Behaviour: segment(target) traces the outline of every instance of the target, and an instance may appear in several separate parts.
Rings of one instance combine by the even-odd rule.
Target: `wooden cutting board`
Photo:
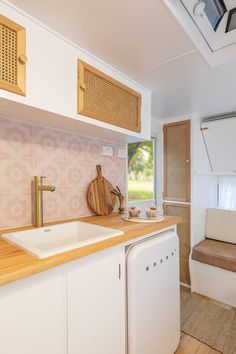
[[[96,165],[97,171],[97,178],[93,180],[90,184],[88,189],[87,196],[88,203],[92,210],[95,212],[99,215],[106,215],[111,214],[115,206],[116,202],[116,196],[112,193],[110,192],[115,189],[114,188],[111,183],[102,176],[102,169],[101,165]]]

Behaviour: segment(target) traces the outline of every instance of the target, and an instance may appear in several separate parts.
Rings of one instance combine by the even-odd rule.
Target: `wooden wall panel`
[[[190,120],[182,121],[164,125],[163,129],[164,131],[164,188],[163,199],[171,201],[175,201],[188,202],[190,201]]]
[[[167,202],[163,204],[164,214],[168,215],[181,217],[183,219],[183,223],[179,224],[177,227],[179,239],[180,257],[180,278],[181,282],[189,285],[190,283],[189,263],[190,247],[190,205],[186,204],[172,203]]]

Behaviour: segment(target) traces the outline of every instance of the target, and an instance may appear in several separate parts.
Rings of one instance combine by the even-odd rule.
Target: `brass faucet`
[[[52,192],[55,191],[56,187],[53,185],[43,185],[43,179],[47,177],[44,176],[36,176],[34,177],[35,197],[35,223],[36,227],[42,227],[43,225],[43,191],[48,191]]]

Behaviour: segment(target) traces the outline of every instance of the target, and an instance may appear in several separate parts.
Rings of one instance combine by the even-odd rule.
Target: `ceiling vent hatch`
[[[25,95],[25,65],[26,61],[25,48],[25,29],[19,25],[5,17],[0,14],[0,89],[6,90],[23,95]]]
[[[138,132],[141,130],[140,115],[141,95],[135,91],[129,88],[121,83],[84,62],[78,59],[78,113],[111,124],[133,131]]]
[[[201,33],[203,37],[213,52],[236,43],[236,0],[181,0],[182,3]]]

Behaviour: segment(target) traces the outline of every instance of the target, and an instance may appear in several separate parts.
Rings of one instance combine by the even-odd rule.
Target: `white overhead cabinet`
[[[236,149],[236,117],[232,117],[226,118],[206,121],[201,124],[201,128],[211,167],[213,173],[223,175],[236,175],[236,157],[235,153]]]
[[[66,325],[66,308],[65,275],[56,273],[54,270],[44,273],[1,287],[0,292],[0,354],[6,354],[63,354],[67,354]]]
[[[89,257],[77,261],[72,270],[68,272],[67,286],[68,288],[68,354],[95,354],[118,354],[125,353],[125,260],[124,247],[120,248],[112,249],[97,253]]]
[[[26,67],[26,93],[25,97],[0,89],[0,95],[1,115],[12,118],[72,131],[117,140],[127,140],[129,136],[146,139],[150,138],[151,112],[151,93],[128,77],[97,58],[91,55],[84,50],[43,25],[36,20],[24,14],[21,10],[0,1],[0,13],[26,29],[26,53],[28,60],[24,67]],[[78,110],[77,103],[77,62],[78,58],[100,72],[106,77],[110,78],[120,85],[113,85],[119,93],[119,104],[105,101],[101,94],[88,101],[93,104]],[[136,93],[131,100],[128,93]],[[107,83],[105,93],[110,92]],[[84,89],[89,88],[89,84],[83,85]],[[87,89],[86,94],[91,93]],[[120,117],[121,112],[123,108],[123,113]]]

